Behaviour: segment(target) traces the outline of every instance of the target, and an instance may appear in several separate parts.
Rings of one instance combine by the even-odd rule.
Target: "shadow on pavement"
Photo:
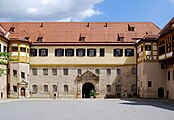
[[[159,100],[155,99],[120,99],[128,102],[119,103],[121,104],[130,105],[143,105],[152,106],[168,110],[174,111],[174,102],[172,101],[167,100],[163,99],[157,99]]]

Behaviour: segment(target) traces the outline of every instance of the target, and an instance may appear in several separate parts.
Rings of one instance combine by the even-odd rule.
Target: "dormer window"
[[[29,40],[31,38],[29,37],[25,37],[25,40]]]
[[[80,37],[80,42],[85,42],[85,37]]]
[[[9,31],[10,32],[14,32],[15,31],[15,27],[11,27]]]
[[[128,31],[135,31],[135,27],[133,27],[129,25],[128,26]]]
[[[124,42],[124,34],[120,33],[122,34],[118,34],[117,41]]]
[[[37,42],[43,42],[43,37],[38,37]]]

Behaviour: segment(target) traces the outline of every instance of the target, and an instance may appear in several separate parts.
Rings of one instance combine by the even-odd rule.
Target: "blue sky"
[[[173,16],[174,18],[174,0],[173,1],[163,0],[105,0],[105,1],[101,3],[96,5],[97,8],[102,11],[102,14],[97,16],[94,16],[90,18],[85,19],[85,21],[149,21],[155,23],[158,27],[162,28]]]
[[[99,21],[110,22],[110,21],[115,22],[125,21],[144,22],[148,21],[155,23],[159,28],[163,28],[166,23],[173,17],[174,17],[174,0],[0,0],[0,10],[1,12],[0,17],[0,21],[56,21],[60,22],[77,21],[96,21],[101,22]]]

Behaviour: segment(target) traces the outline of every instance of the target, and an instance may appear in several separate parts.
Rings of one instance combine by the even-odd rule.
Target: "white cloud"
[[[1,12],[0,17],[0,21],[4,20],[9,21],[70,21],[80,21],[88,17],[90,17],[101,14],[101,11],[96,8],[95,5],[103,2],[105,0],[1,0],[0,5],[1,6],[0,9]]]

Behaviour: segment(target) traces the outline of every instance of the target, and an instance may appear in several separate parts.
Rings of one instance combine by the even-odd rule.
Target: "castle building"
[[[174,18],[161,30],[154,24],[150,22],[1,22],[2,35],[0,39],[1,43],[1,51],[5,50],[2,46],[6,46],[7,51],[11,54],[10,58],[15,58],[17,61],[10,61],[6,67],[8,68],[8,74],[0,77],[0,86],[1,98],[72,98],[89,98],[91,89],[95,91],[95,98],[135,97],[138,96],[142,98],[163,98],[174,99],[173,92],[174,79],[173,52],[174,48],[173,25]]]

